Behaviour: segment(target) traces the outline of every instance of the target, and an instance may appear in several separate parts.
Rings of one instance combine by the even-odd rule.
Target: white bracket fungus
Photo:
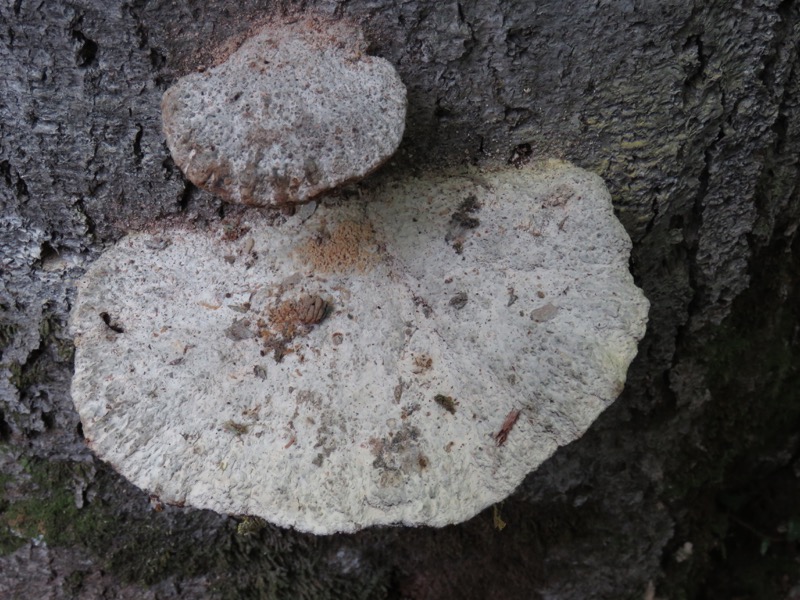
[[[563,163],[553,162],[534,168],[442,174],[385,183],[361,199],[323,205],[303,223],[297,215],[276,226],[253,214],[235,233],[174,230],[169,240],[149,233],[130,234],[96,261],[82,279],[72,321],[77,356],[72,391],[90,447],[135,484],[168,502],[212,509],[223,513],[256,515],[281,525],[322,534],[360,529],[374,524],[443,525],[462,521],[503,498],[560,446],[577,439],[618,395],[646,324],[648,304],[627,270],[631,241],[613,214],[609,194],[599,177]]]
[[[305,201],[319,193],[372,172],[394,153],[405,129],[406,91],[393,66],[382,58],[366,56],[366,42],[357,27],[344,21],[303,19],[293,23],[269,26],[250,38],[222,64],[204,72],[186,75],[165,92],[162,103],[164,133],[175,162],[191,181],[231,202],[264,206]]]

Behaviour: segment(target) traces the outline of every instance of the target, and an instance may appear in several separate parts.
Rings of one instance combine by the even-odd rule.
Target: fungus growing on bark
[[[307,18],[292,23],[267,26],[249,39],[223,63],[203,72],[184,76],[165,92],[162,103],[163,124],[168,146],[177,165],[192,182],[231,202],[265,206],[305,201],[317,194],[348,181],[359,179],[377,168],[395,152],[404,131],[407,93],[393,66],[384,59],[365,55],[367,45],[359,28],[347,22]]]
[[[646,326],[648,303],[627,272],[631,242],[613,214],[609,194],[599,177],[563,163],[551,162],[534,168],[455,172],[388,181],[356,200],[327,199],[304,223],[297,215],[272,226],[253,213],[245,237],[230,240],[223,231],[173,231],[170,244],[154,244],[151,233],[132,233],[98,259],[80,282],[71,324],[77,350],[72,392],[90,447],[131,481],[166,502],[261,517],[277,524],[322,534],[355,530],[375,524],[442,525],[462,521],[506,496],[559,447],[578,438],[623,389],[627,369]]]

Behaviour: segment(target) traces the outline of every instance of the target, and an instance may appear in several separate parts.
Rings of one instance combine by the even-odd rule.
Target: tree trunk
[[[332,0],[226,2],[222,0],[6,0],[0,7],[0,257],[0,485],[0,597],[261,598],[788,598],[800,579],[797,563],[800,421],[800,248],[798,244],[800,157],[800,3],[793,0],[445,1]],[[76,277],[103,248],[130,229],[190,222],[199,226],[231,217],[233,209],[187,183],[171,161],[160,127],[160,96],[176,78],[212,61],[212,50],[243,36],[272,15],[310,11],[359,21],[374,52],[395,64],[408,88],[409,108],[405,140],[388,168],[400,173],[465,162],[489,165],[556,156],[600,174],[609,183],[617,213],[634,242],[632,271],[652,304],[649,326],[621,397],[582,438],[557,452],[505,502],[460,525],[439,529],[381,528],[320,538],[270,526],[248,536],[237,532],[237,519],[202,510],[153,507],[147,497],[87,451],[69,393],[73,349],[66,328]]]

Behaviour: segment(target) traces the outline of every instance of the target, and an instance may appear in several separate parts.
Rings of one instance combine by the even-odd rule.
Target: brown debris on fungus
[[[377,263],[380,258],[374,231],[370,223],[347,220],[341,222],[329,230],[325,222],[315,235],[299,246],[296,250],[298,256],[316,272],[329,273],[342,273],[350,271],[365,272]]]
[[[442,394],[436,394],[433,399],[440,406],[450,413],[454,415],[456,411],[456,407],[458,403],[453,397]]]
[[[518,419],[521,413],[521,409],[512,409],[507,415],[499,431],[494,436],[497,446],[503,446],[507,440],[508,436]]]
[[[267,348],[272,350],[276,362],[280,362],[286,354],[290,351],[289,346],[297,337],[307,335],[312,327],[318,324],[325,319],[330,309],[329,303],[319,295],[313,294],[306,294],[294,299],[283,300],[269,310],[267,320],[261,319],[257,322],[258,333]]]

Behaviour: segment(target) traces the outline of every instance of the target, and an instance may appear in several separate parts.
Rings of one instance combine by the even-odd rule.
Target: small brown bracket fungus
[[[304,19],[292,23],[268,26],[250,38],[223,63],[209,70],[184,76],[165,92],[162,102],[163,128],[175,163],[191,181],[230,202],[264,206],[302,202],[326,190],[371,173],[395,152],[404,131],[407,93],[393,66],[382,58],[367,56],[365,39],[356,26],[344,21]]]
[[[648,303],[627,270],[631,242],[613,214],[609,194],[599,177],[560,162],[532,168],[442,174],[389,182],[360,199],[321,207],[304,223],[296,216],[275,227],[251,215],[248,239],[227,240],[223,232],[175,231],[171,244],[154,252],[151,234],[130,234],[97,260],[78,284],[78,299],[70,322],[77,346],[72,394],[93,450],[135,484],[164,500],[234,514],[256,515],[278,524],[322,534],[355,530],[375,524],[444,525],[464,520],[506,497],[557,448],[578,438],[623,389],[627,368],[645,331]],[[239,254],[248,243],[259,258],[248,265],[223,259]],[[124,323],[124,331],[109,335],[104,312]],[[271,351],[271,343],[280,344],[280,361]]]

